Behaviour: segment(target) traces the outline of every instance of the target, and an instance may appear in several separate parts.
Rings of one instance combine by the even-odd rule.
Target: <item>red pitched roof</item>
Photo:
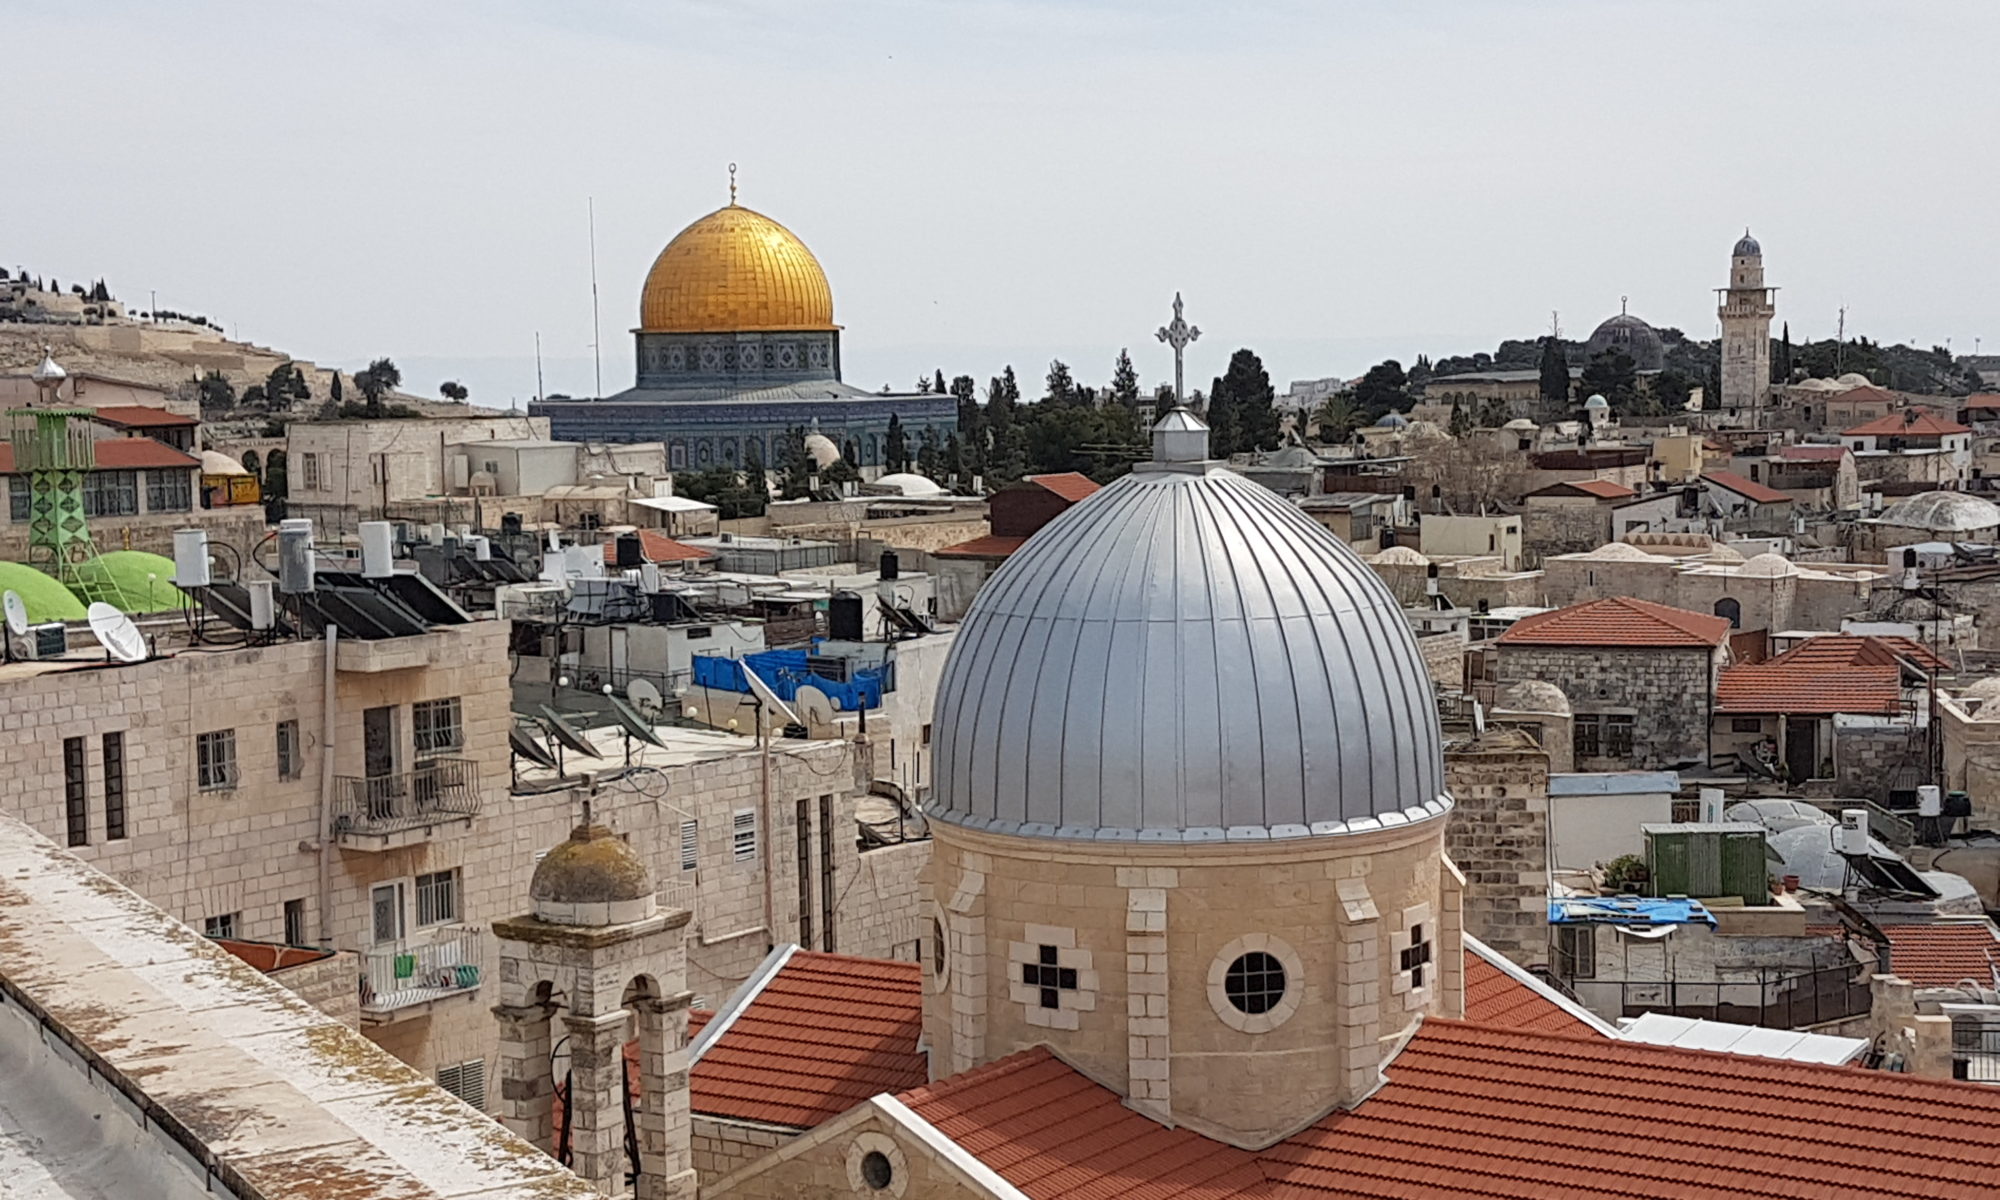
[[[1597,1036],[1598,1030],[1545,995],[1519,980],[1467,947],[1464,956],[1465,1019],[1475,1023],[1511,1029],[1556,1033],[1588,1033]]]
[[[1080,501],[1100,490],[1101,486],[1084,475],[1076,472],[1057,473],[1028,476],[1024,479],[1072,502]]]
[[[1028,539],[1024,537],[988,535],[932,551],[933,557],[980,559],[1005,558],[1017,551]]]
[[[1890,939],[1891,972],[1914,985],[1946,987],[1971,978],[1988,987],[1995,987],[1995,967],[2000,964],[2000,942],[1996,942],[1991,926],[1984,918],[1975,920],[1955,920],[1918,924],[1877,924]]]
[[[1147,1119],[1043,1049],[1028,1051],[900,1097],[921,1117],[1035,1200],[1085,1196],[1095,1199],[1413,1200],[1428,1197],[1725,1200],[1754,1196],[1873,1198],[1922,1196],[1953,1200],[1990,1196],[2000,1161],[2000,1089],[1877,1071],[1493,1027],[1435,1018],[1426,1022],[1387,1069],[1387,1084],[1351,1112],[1335,1112],[1262,1152],[1246,1151]]]
[[[1734,473],[1725,471],[1711,471],[1700,476],[1703,481],[1739,494],[1757,503],[1772,504],[1790,502],[1792,498],[1777,490]]]
[[[200,423],[194,418],[159,408],[146,406],[107,406],[95,409],[95,417],[106,424],[125,427],[194,426]]]
[[[1900,668],[1893,666],[1828,666],[1807,662],[1786,662],[1784,656],[1763,663],[1727,667],[1719,675],[1716,692],[1716,711],[1727,713],[1760,713],[1817,714],[1856,713],[1895,714],[1901,710]]]
[[[1609,480],[1598,479],[1557,482],[1527,494],[1531,495],[1559,495],[1567,493],[1579,493],[1601,499],[1626,499],[1639,495],[1636,490]]]
[[[1910,638],[1898,636],[1868,636],[1841,634],[1828,634],[1806,639],[1771,660],[1775,663],[1791,663],[1830,666],[1899,666],[1906,662],[1917,669],[1951,671],[1951,665],[1928,648]]]
[[[927,1079],[927,1059],[918,1049],[922,1020],[921,967],[914,962],[796,951],[691,1069],[692,1110],[697,1113],[809,1129],[880,1093],[900,1091]]]
[[[96,469],[113,470],[196,468],[201,465],[198,459],[148,437],[112,437],[93,442]],[[15,471],[12,446],[0,441],[0,474]]]
[[[1615,597],[1576,605],[1528,617],[1514,623],[1498,640],[1499,645],[1676,647],[1721,646],[1732,626],[1727,618],[1687,611],[1629,597]]]
[[[1961,407],[1968,409],[1988,410],[2000,409],[2000,393],[1977,393],[1965,397],[1961,402]]]
[[[641,529],[637,531],[641,541],[641,555],[647,562],[662,563],[693,561],[703,561],[719,557],[714,552],[687,545],[651,530]],[[607,565],[616,564],[616,539],[603,545],[604,555]]]
[[[1970,432],[1966,426],[1924,408],[1913,407],[1884,415],[1879,418],[1845,430],[1842,436],[1937,436]]]
[[[1771,456],[1787,461],[1838,461],[1849,453],[1846,447],[1826,445],[1788,445],[1774,448]]]
[[[215,937],[214,943],[257,970],[266,973],[321,960],[332,956],[335,951]]]

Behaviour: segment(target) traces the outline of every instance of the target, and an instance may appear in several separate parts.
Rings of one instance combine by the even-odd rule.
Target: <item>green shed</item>
[[[1770,855],[1763,826],[1745,823],[1673,823],[1641,825],[1653,896],[1679,896],[1701,899],[1739,897],[1744,905],[1770,904],[1769,871]]]

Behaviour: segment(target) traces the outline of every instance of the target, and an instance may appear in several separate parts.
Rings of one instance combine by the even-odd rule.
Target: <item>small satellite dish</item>
[[[808,685],[802,685],[795,694],[794,703],[808,729],[830,726],[834,723],[835,706],[829,697],[818,688]]]
[[[664,710],[664,706],[661,694],[656,686],[643,679],[632,679],[626,687],[626,696],[633,706],[649,719],[656,720]]]
[[[27,635],[29,623],[26,607],[20,596],[12,590],[6,590],[0,600],[0,605],[4,605],[4,610],[6,625],[10,632],[18,636]]]
[[[741,668],[753,694],[767,713],[782,719],[783,724],[802,724],[797,713],[783,700],[746,664]]]
[[[88,622],[94,634],[110,655],[123,662],[132,663],[144,661],[149,656],[144,638],[128,616],[112,605],[101,602],[92,602],[87,611]]]

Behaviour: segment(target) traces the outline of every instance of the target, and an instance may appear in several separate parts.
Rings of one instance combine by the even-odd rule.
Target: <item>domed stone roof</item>
[[[1410,423],[1410,419],[1401,413],[1392,409],[1384,415],[1377,423],[1377,427],[1388,428],[1398,428],[1407,427]]]
[[[1751,557],[1734,570],[1738,578],[1782,578],[1798,574],[1798,567],[1778,553],[1768,551]]]
[[[1906,497],[1887,506],[1877,518],[1885,524],[1937,532],[1961,532],[1988,529],[2000,526],[2000,507],[1987,500],[1960,492],[1932,491]]]
[[[816,466],[823,468],[828,467],[841,458],[841,451],[831,439],[822,434],[816,432],[806,435],[803,444],[803,449],[813,460]]]
[[[654,880],[642,857],[625,840],[603,825],[586,824],[576,827],[567,840],[549,851],[535,868],[529,889],[537,917],[556,924],[597,925],[621,923],[650,915],[654,900]]]
[[[1664,556],[1652,554],[1631,544],[1620,542],[1612,542],[1576,556],[1579,560],[1595,562],[1643,562],[1660,563],[1668,561]]]
[[[835,330],[830,286],[819,263],[804,243],[778,222],[752,210],[732,204],[696,220],[668,243],[653,264],[642,290],[640,320],[642,332],[730,332]]]
[[[1714,543],[1704,556],[1712,563],[1719,564],[1738,564],[1746,562],[1745,556],[1732,547],[1722,543]]]
[[[1593,394],[1586,400],[1584,408],[1594,410],[1603,410],[1609,408],[1609,403],[1606,397],[1601,394]]]
[[[876,480],[874,486],[893,489],[903,497],[926,497],[942,495],[945,489],[923,475],[907,472],[884,474]]]
[[[1212,461],[1162,461],[1157,457],[1062,513],[1013,556],[976,595],[943,669],[935,712],[933,818],[978,829],[1027,837],[1188,842],[1341,835],[1445,814],[1441,736],[1429,678],[1414,638],[1389,588],[1342,543],[1279,496]]]
[[[1963,698],[1990,701],[2000,699],[2000,676],[1990,676],[1979,680],[1964,688],[1960,694]]]
[[[1369,562],[1377,566],[1429,566],[1431,560],[1413,547],[1402,545],[1396,545],[1383,550],[1372,557]]]
[[[1498,711],[1570,714],[1573,709],[1565,693],[1555,684],[1541,680],[1522,680],[1507,686],[1497,693],[1492,707]]]
[[[1747,228],[1745,233],[1736,243],[1732,251],[1732,257],[1761,256],[1761,246]]]
[[[1537,431],[1539,427],[1533,420],[1524,417],[1510,420],[1500,427],[1505,431],[1513,431],[1532,432]]]
[[[221,452],[213,450],[204,450],[200,452],[201,470],[204,475],[245,475],[250,474],[241,462]]]
[[[1605,320],[1594,331],[1586,344],[1584,352],[1586,361],[1605,351],[1616,351],[1631,356],[1636,371],[1657,373],[1664,365],[1664,344],[1658,333],[1645,320],[1622,312]]]

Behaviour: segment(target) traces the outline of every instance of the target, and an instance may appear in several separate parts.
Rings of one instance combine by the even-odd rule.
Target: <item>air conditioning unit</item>
[[[67,629],[61,621],[30,626],[23,640],[23,655],[30,660],[53,659],[62,657],[67,652]]]
[[[1838,854],[1866,856],[1869,852],[1868,814],[1864,809],[1843,809],[1840,815],[1840,822],[1833,830],[1833,847]]]

